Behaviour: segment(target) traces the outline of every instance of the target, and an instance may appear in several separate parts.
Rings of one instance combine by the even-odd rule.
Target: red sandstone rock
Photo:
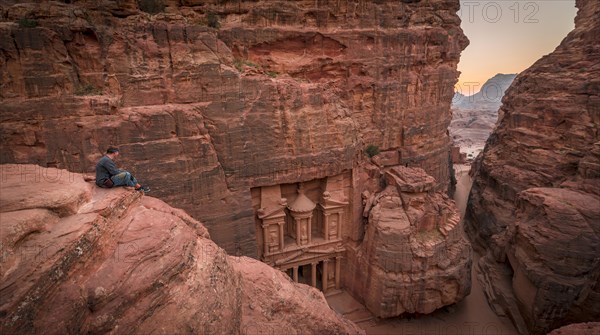
[[[600,225],[600,119],[598,112],[600,105],[600,40],[600,3],[592,1],[576,1],[579,11],[575,20],[576,27],[551,54],[544,57],[518,76],[505,95],[500,112],[500,122],[487,143],[483,155],[474,163],[475,177],[468,210],[471,219],[467,225],[470,235],[495,257],[484,257],[485,263],[495,258],[502,263],[508,255],[508,263],[513,269],[512,291],[525,324],[533,334],[543,334],[564,324],[596,320],[600,319]]]
[[[348,172],[362,159],[362,149],[370,144],[378,146],[390,161],[422,167],[437,180],[442,190],[449,182],[447,129],[459,55],[468,43],[459,26],[459,0],[403,1],[219,1],[168,1],[164,12],[153,15],[139,10],[138,1],[99,1],[49,2],[0,5],[0,131],[4,139],[0,145],[0,163],[31,163],[89,173],[108,144],[121,146],[121,163],[152,188],[154,195],[204,221],[216,242],[232,254],[257,256],[256,234],[250,188],[307,181]],[[207,26],[208,12],[218,15],[219,30]],[[38,27],[26,28],[16,23],[23,18],[36,21]],[[362,216],[353,216],[353,229],[359,232]]]
[[[521,305],[521,310],[529,327],[535,331],[560,324],[565,321],[557,321],[556,314],[561,315],[561,320],[597,320],[600,316],[600,301],[597,295],[600,288],[600,265],[598,257],[600,249],[600,197],[589,193],[563,188],[530,188],[520,193],[517,201],[516,220],[512,239],[507,246],[508,259],[514,271],[513,288],[515,296]]]
[[[596,334],[600,333],[600,322],[590,322],[584,323],[571,324],[554,330],[547,335],[583,335]]]
[[[348,320],[330,310],[322,292],[307,285],[295,283],[284,273],[274,269],[263,262],[245,257],[230,257],[234,269],[242,275],[242,318],[243,332],[249,335],[256,334],[364,334],[364,331]]]
[[[441,307],[458,302],[470,293],[471,248],[465,238],[459,216],[453,201],[439,192],[433,192],[435,179],[418,168],[396,167],[386,173],[388,185],[383,191],[375,194],[370,211],[366,234],[363,242],[356,250],[352,249],[348,252],[353,276],[353,280],[348,283],[349,290],[356,296],[362,297],[368,309],[378,317],[389,317],[407,313],[430,313]]]
[[[245,258],[230,257],[210,240],[206,228],[181,210],[173,208],[162,201],[127,188],[101,189],[85,181],[81,175],[62,170],[43,168],[31,165],[1,165],[0,212],[1,251],[0,266],[0,331],[5,334],[28,333],[63,334],[69,333],[162,334],[254,334],[270,327],[279,330],[291,325],[299,330],[306,329],[313,333],[350,334],[362,333],[359,328],[330,309],[321,293],[304,285],[290,283],[285,275],[267,266]]]

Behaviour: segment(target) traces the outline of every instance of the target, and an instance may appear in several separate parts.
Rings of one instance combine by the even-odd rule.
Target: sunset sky
[[[500,0],[492,1],[461,0],[461,9],[458,13],[462,20],[462,27],[471,44],[462,52],[458,70],[462,72],[456,89],[466,95],[476,93],[486,80],[498,73],[518,73],[529,67],[538,59],[554,50],[562,40],[574,27],[574,18],[577,11],[574,0],[518,1],[513,0],[505,1]],[[478,87],[466,83],[479,83]],[[468,85],[472,87],[469,93]]]

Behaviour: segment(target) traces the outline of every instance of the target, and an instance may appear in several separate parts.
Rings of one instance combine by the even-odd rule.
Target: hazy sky
[[[462,20],[462,28],[465,34],[470,39],[470,44],[462,53],[458,69],[461,73],[457,88],[467,95],[477,92],[486,80],[498,73],[518,73],[529,67],[538,59],[554,50],[562,40],[574,27],[574,18],[576,14],[575,0],[556,0],[534,1],[498,0],[492,1],[460,0],[461,9],[458,13]],[[468,82],[479,83],[479,87],[467,84]],[[469,93],[468,85],[472,87]]]

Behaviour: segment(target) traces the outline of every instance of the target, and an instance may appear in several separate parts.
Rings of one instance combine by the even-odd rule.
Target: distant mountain
[[[454,143],[461,147],[461,152],[465,152],[468,158],[474,158],[483,149],[485,142],[492,130],[498,118],[498,111],[501,104],[502,97],[515,78],[517,74],[498,74],[486,81],[479,92],[470,96],[466,96],[460,93],[456,93],[453,100],[452,107],[453,118],[449,128]]]
[[[479,92],[470,96],[466,96],[460,93],[455,94],[452,105],[453,108],[470,109],[498,109],[501,104],[501,100],[505,92],[515,78],[517,74],[498,74],[486,81]]]

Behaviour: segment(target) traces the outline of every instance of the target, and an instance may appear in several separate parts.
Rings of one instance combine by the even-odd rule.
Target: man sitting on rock
[[[146,193],[151,189],[147,186],[140,185],[130,172],[117,169],[114,161],[119,154],[119,149],[114,147],[109,147],[107,150],[105,155],[100,159],[96,165],[96,183],[99,187],[106,188],[111,188],[114,186],[130,186],[136,188],[134,189]]]

